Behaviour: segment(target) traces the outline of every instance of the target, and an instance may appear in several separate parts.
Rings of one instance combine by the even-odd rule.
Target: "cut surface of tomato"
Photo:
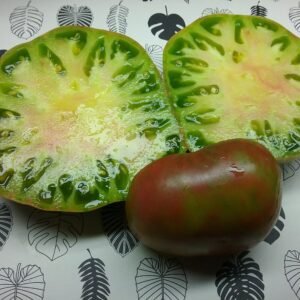
[[[63,27],[53,30],[28,43],[20,45],[6,52],[0,59],[0,194],[7,198],[46,210],[79,211],[91,210],[125,198],[131,180],[135,173],[151,161],[170,153],[179,151],[180,145],[178,127],[167,102],[160,75],[153,63],[142,47],[130,38],[115,33],[90,28],[76,27]]]
[[[197,20],[170,39],[164,50],[164,75],[169,95],[175,107],[176,116],[184,130],[184,136],[190,150],[194,151],[207,145],[223,140],[235,138],[248,138],[256,140],[265,145],[277,159],[282,161],[295,158],[300,156],[300,39],[275,22],[262,17],[235,15],[211,15]]]

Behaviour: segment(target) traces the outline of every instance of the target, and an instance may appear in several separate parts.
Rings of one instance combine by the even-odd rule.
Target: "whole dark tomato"
[[[256,142],[244,139],[234,139],[217,143],[206,147],[196,152],[184,154],[173,154],[153,162],[140,171],[133,180],[126,205],[126,211],[130,228],[144,244],[156,250],[166,253],[185,256],[227,254],[237,252],[252,247],[264,239],[271,229],[277,219],[281,205],[281,173],[277,162],[270,152],[263,146]]]

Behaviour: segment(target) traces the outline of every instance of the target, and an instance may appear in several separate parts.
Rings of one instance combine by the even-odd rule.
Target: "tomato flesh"
[[[300,82],[300,63],[299,38],[280,25],[273,21],[262,17],[235,15],[212,15],[198,19],[171,38],[164,49],[164,76],[169,95],[173,103],[178,121],[184,129],[184,137],[188,147],[192,151],[222,140],[237,138],[247,138],[255,140],[266,146],[278,160],[289,160],[300,156],[300,108],[299,104]]]
[[[116,201],[125,200],[129,185],[136,172],[153,160],[175,151],[179,151],[180,143],[178,126],[165,96],[165,92],[159,72],[143,48],[137,43],[124,35],[97,29],[81,27],[62,27],[53,30],[25,44],[21,44],[5,53],[0,59],[0,194],[5,197],[40,209],[78,212],[92,210]]]

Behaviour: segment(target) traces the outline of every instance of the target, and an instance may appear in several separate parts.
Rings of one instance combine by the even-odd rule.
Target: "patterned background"
[[[88,214],[47,213],[0,199],[0,300],[9,299],[32,300],[45,299],[49,300],[60,299],[142,299],[188,300],[208,299],[237,300],[262,299],[300,299],[300,248],[299,221],[300,203],[299,199],[300,159],[282,166],[284,180],[283,193],[283,205],[279,219],[269,236],[255,248],[234,257],[185,259],[174,257],[163,257],[141,245],[127,227],[123,204],[116,204]],[[213,0],[209,1],[193,0],[83,0],[79,1],[51,0],[0,0],[0,54],[14,45],[27,41],[55,27],[69,25],[89,26],[106,29],[129,35],[143,45],[156,64],[161,69],[162,50],[167,40],[175,33],[197,18],[205,15],[217,13],[232,13],[260,15],[276,20],[297,35],[300,35],[300,2],[291,0],[264,0],[260,1],[238,0]]]

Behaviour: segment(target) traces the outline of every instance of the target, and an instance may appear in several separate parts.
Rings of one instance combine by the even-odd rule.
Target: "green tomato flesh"
[[[246,138],[258,141],[268,148],[278,161],[300,157],[300,125],[299,102],[300,84],[298,39],[280,25],[268,19],[254,16],[224,15],[214,15],[199,19],[175,35],[167,44],[164,51],[164,75],[169,97],[173,106],[169,104],[159,73],[142,47],[130,38],[108,31],[78,27],[64,27],[53,30],[29,42],[11,49],[0,58],[0,194],[7,198],[42,209],[79,212],[95,209],[116,201],[125,200],[132,180],[136,173],[152,161],[169,154],[186,150],[194,151],[223,140],[235,138]]]
[[[136,172],[152,161],[169,153],[178,151],[179,145],[178,127],[167,102],[159,73],[143,48],[131,39],[115,33],[88,28],[72,27],[63,27],[51,31],[26,44],[19,45],[5,53],[0,59],[0,193],[4,197],[45,210],[76,211],[85,211],[97,208],[125,198],[132,178]]]
[[[234,15],[211,15],[197,20],[171,38],[164,49],[164,76],[169,95],[174,105],[177,118],[180,124],[184,129],[184,138],[190,151],[194,151],[210,144],[223,140],[235,138],[247,138],[259,141],[269,149],[277,159],[282,161],[295,158],[300,156],[300,104],[299,100],[300,88],[300,62],[299,39],[283,27],[275,22],[262,17]]]

